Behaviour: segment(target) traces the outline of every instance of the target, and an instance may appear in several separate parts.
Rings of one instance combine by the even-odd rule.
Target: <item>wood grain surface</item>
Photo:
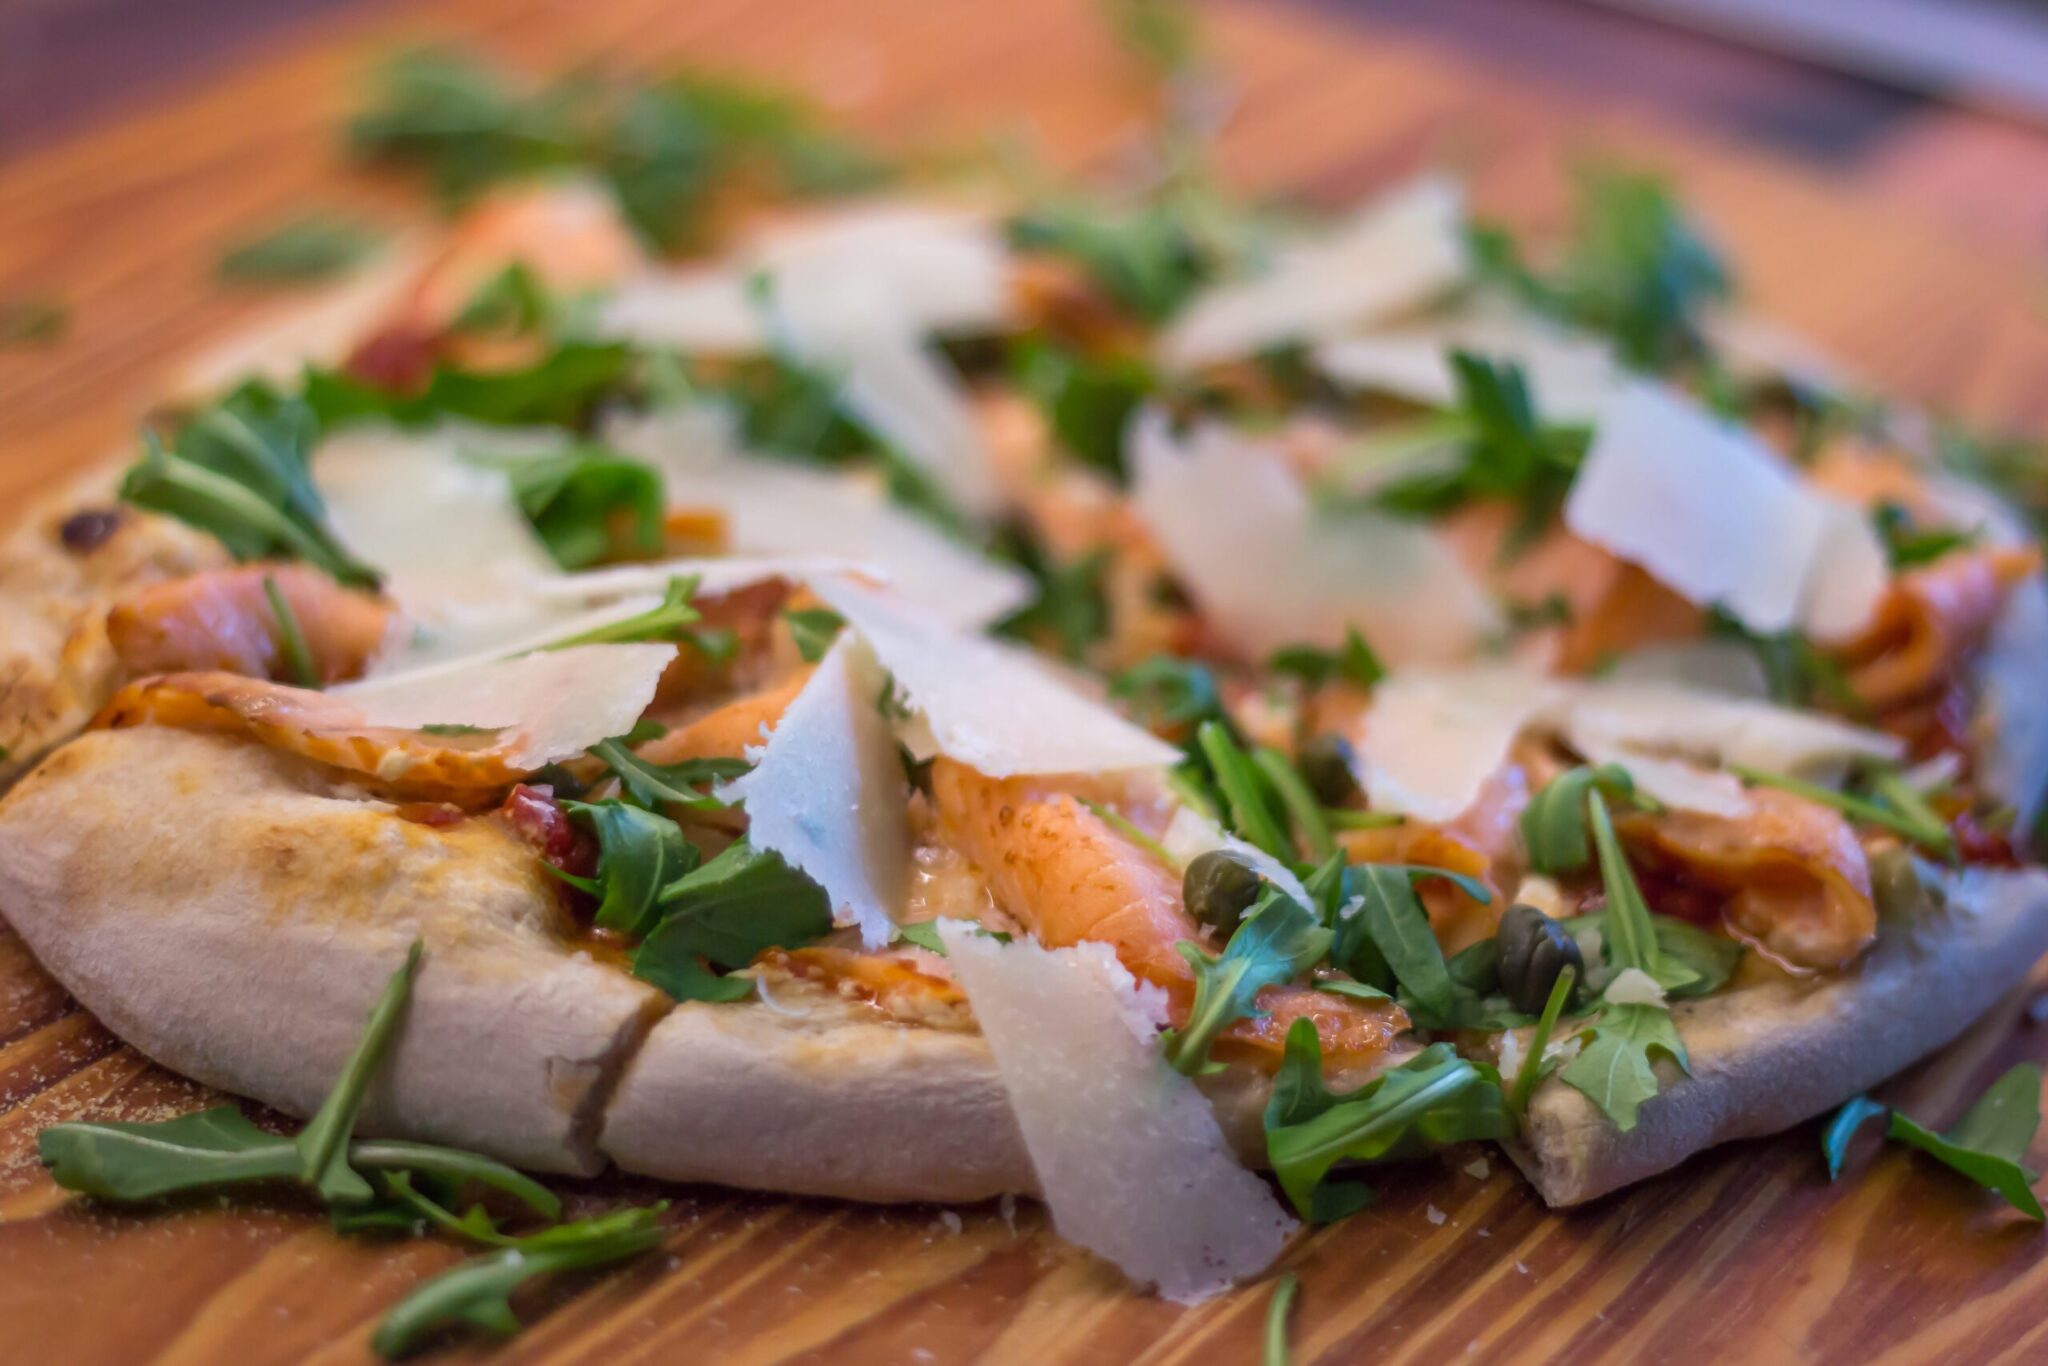
[[[976,135],[1022,133],[1067,168],[1113,166],[1141,110],[1127,71],[1080,0],[1001,6],[958,0],[689,0],[428,0],[317,20],[285,47],[134,118],[0,168],[0,298],[53,293],[73,307],[71,332],[50,349],[0,352],[0,518],[35,490],[121,448],[154,388],[182,354],[286,300],[219,291],[209,271],[220,244],[314,203],[400,220],[420,210],[414,193],[343,167],[333,137],[367,57],[401,39],[457,36],[537,71],[598,58],[633,67],[703,61],[804,85],[854,124],[904,147],[967,146]],[[1580,1213],[1549,1214],[1495,1156],[1488,1168],[1424,1165],[1390,1174],[1376,1208],[1301,1241],[1286,1260],[1304,1279],[1293,1335],[1299,1361],[1958,1361],[2048,1359],[2048,1238],[1941,1170],[1863,1140],[1847,1180],[1828,1186],[1811,1124],[1777,1139],[1734,1146]],[[1893,196],[1663,129],[1569,92],[1523,88],[1396,35],[1295,10],[1239,3],[1208,11],[1240,100],[1221,158],[1240,183],[1338,202],[1433,159],[1467,170],[1484,208],[1541,231],[1559,222],[1567,157],[1593,148],[1670,169],[1727,243],[1758,303],[1819,340],[1876,383],[1988,422],[2048,428],[2048,283],[2037,260],[1958,242]],[[1050,1238],[1036,1206],[878,1209],[603,1180],[564,1188],[576,1205],[669,1196],[667,1248],[604,1279],[554,1285],[520,1306],[533,1326],[507,1346],[447,1353],[513,1361],[1174,1362],[1255,1360],[1268,1289],[1260,1284],[1190,1311],[1131,1295],[1112,1272]],[[70,1201],[41,1176],[33,1136],[58,1119],[164,1117],[215,1099],[119,1045],[0,931],[0,1361],[43,1362],[359,1362],[382,1309],[461,1253],[433,1240],[382,1244],[334,1238],[315,1211],[286,1201],[120,1214]],[[1885,1090],[1920,1119],[1944,1123],[2004,1066],[2048,1051],[2016,1000],[2006,1003],[1958,1046]]]

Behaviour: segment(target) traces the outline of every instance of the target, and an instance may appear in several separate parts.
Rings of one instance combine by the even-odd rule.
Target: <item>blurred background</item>
[[[1851,174],[1861,187],[1913,203],[1916,214],[1944,219],[1959,232],[2048,258],[2048,3],[2043,0],[1261,0],[1301,7],[1511,71],[1523,79]],[[288,42],[342,15],[405,8],[385,0],[0,0],[0,161],[163,94],[203,86],[208,74],[265,45]],[[967,0],[928,0],[935,10]]]

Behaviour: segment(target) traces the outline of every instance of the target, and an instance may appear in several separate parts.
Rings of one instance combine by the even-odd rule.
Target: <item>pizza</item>
[[[408,1199],[444,1148],[533,1173],[641,1175],[870,1202],[1043,1198],[1059,1231],[1171,1299],[1198,1300],[1266,1268],[1301,1224],[1344,1217],[1412,1158],[1497,1141],[1551,1205],[1573,1205],[1834,1108],[1959,1034],[2048,950],[2048,879],[2029,854],[2048,769],[2048,593],[2026,507],[1744,316],[1695,308],[1722,286],[1659,189],[1624,177],[1590,187],[1587,240],[1650,203],[1665,256],[1536,263],[1469,219],[1455,183],[1427,176],[1316,220],[1230,207],[1227,229],[1077,201],[1006,203],[926,191],[823,205],[747,204],[718,246],[679,262],[648,251],[611,187],[573,178],[504,188],[341,292],[196,363],[124,455],[27,514],[0,551],[0,909],[42,964],[119,1036],[168,1068],[297,1117],[321,1140],[305,1179]],[[68,1183],[109,1197],[167,1190],[81,1149],[76,1133],[44,1146]],[[263,1151],[277,1147],[230,1115],[188,1133],[189,1152]]]

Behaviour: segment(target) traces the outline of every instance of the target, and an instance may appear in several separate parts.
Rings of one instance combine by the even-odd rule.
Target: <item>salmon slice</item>
[[[1875,938],[1876,920],[1866,855],[1851,826],[1840,813],[1789,793],[1768,787],[1749,791],[1750,812],[1735,818],[1680,811],[1626,814],[1616,821],[1617,832],[1629,852],[1728,896],[1723,915],[1733,929],[1794,968],[1824,969],[1844,966],[1860,955]]]
[[[694,759],[742,759],[748,748],[759,748],[815,671],[806,665],[776,684],[732,700],[640,747],[637,752],[645,760],[660,764],[673,764]]]
[[[1204,933],[1184,907],[1178,875],[1115,830],[1068,791],[1039,778],[992,779],[943,757],[932,768],[933,794],[943,832],[981,870],[997,905],[1049,947],[1068,947],[1084,942],[1107,943],[1134,977],[1165,991],[1172,1020],[1184,1023],[1194,998],[1194,971],[1176,947],[1183,942],[1205,943]],[[1238,1022],[1217,1042],[1217,1057],[1242,1056],[1276,1066],[1287,1028],[1295,1018],[1311,1018],[1318,1030],[1329,1066],[1348,1069],[1383,1054],[1408,1023],[1398,1006],[1337,997],[1302,986],[1275,986],[1261,992],[1257,1002],[1270,1015]]]
[[[108,637],[129,676],[189,672],[225,672],[260,678],[289,679],[292,670],[283,645],[283,632],[266,594],[265,579],[274,581],[302,635],[314,670],[323,684],[359,677],[386,637],[392,610],[372,595],[340,585],[327,575],[303,565],[257,565],[209,571],[145,587],[114,603],[107,616]]]
[[[1955,551],[1896,577],[1879,603],[1869,627],[1837,652],[1847,669],[1847,684],[1859,699],[1881,712],[1927,697],[1956,679],[1988,634],[2011,588],[2039,570],[2040,553],[2032,548],[1987,548]]]

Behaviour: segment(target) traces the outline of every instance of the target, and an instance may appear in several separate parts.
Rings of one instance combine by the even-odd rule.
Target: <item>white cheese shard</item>
[[[1568,709],[1559,719],[1560,730],[1575,743],[1603,741],[1648,754],[1677,757],[1703,764],[1751,767],[1779,773],[1822,776],[1832,767],[1856,758],[1895,759],[1904,752],[1899,739],[1831,718],[1756,701],[1655,684],[1594,682],[1577,685],[1568,696]]]
[[[1516,738],[1558,703],[1568,686],[1522,669],[1500,666],[1449,672],[1396,672],[1374,689],[1371,704],[1352,738],[1357,776],[1374,809],[1431,821],[1449,821],[1463,813],[1480,795],[1487,781],[1501,769]]]
[[[840,922],[857,925],[866,948],[878,949],[889,941],[896,911],[902,906],[909,876],[908,789],[890,725],[875,703],[885,677],[865,643],[849,631],[836,640],[762,747],[748,749],[756,767],[716,791],[721,800],[745,802],[750,842],[776,852],[825,888]]]
[[[1198,294],[1159,339],[1159,356],[1168,367],[1185,368],[1251,355],[1270,346],[1300,340],[1318,340],[1384,322],[1420,307],[1462,280],[1467,272],[1461,189],[1445,176],[1425,176],[1365,204],[1349,221],[1328,234],[1282,245],[1265,271],[1250,278],[1223,282]]]
[[[1605,681],[1675,685],[1738,697],[1765,699],[1770,695],[1769,681],[1754,649],[1743,641],[1728,639],[1703,639],[1646,646],[1618,656],[1602,676]]]
[[[367,725],[406,728],[454,724],[510,732],[508,762],[528,769],[573,756],[602,740],[629,731],[651,702],[662,673],[675,658],[675,647],[666,643],[586,646],[337,686],[326,694],[359,708]]]
[[[1601,999],[1608,1004],[1621,1005],[1643,1005],[1665,1008],[1667,1004],[1665,991],[1657,981],[1641,968],[1629,967],[1619,972],[1605,988]]]
[[[1326,375],[1342,384],[1435,407],[1450,407],[1459,394],[1450,354],[1458,349],[1497,363],[1510,362],[1521,368],[1537,416],[1545,422],[1572,423],[1592,421],[1624,381],[1625,373],[1609,346],[1523,313],[1496,307],[1325,342],[1315,350],[1315,362]]]
[[[1152,532],[1172,568],[1220,633],[1243,653],[1258,658],[1286,645],[1340,646],[1348,628],[1357,627],[1383,659],[1394,665],[1445,663],[1467,657],[1501,626],[1498,610],[1445,542],[1425,525],[1375,512],[1320,511],[1278,453],[1215,424],[1200,425],[1184,441],[1176,439],[1163,412],[1148,407],[1135,416],[1131,444],[1133,506]]]
[[[1697,605],[1721,605],[1752,631],[1768,634],[1803,628],[1824,641],[1846,638],[1866,624],[1885,586],[1884,553],[1874,528],[1862,514],[1806,485],[1792,468],[1753,436],[1717,420],[1682,395],[1641,382],[1621,390],[1605,407],[1591,448],[1567,498],[1563,519],[1573,533],[1640,567]]]
[[[1745,816],[1753,807],[1740,781],[1732,775],[1713,771],[1683,760],[1657,757],[1612,742],[1594,733],[1567,737],[1573,746],[1590,765],[1618,765],[1628,773],[1637,792],[1666,807],[1728,818]]]
[[[645,272],[625,282],[605,298],[597,310],[594,325],[596,334],[652,347],[670,347],[693,355],[740,356],[756,354],[768,349],[768,331],[746,270],[723,264]]]
[[[864,638],[928,729],[937,751],[991,777],[1062,773],[1091,773],[1171,766],[1180,758],[1179,750],[1122,717],[1106,704],[1083,694],[1071,681],[1029,650],[953,629],[901,599],[841,580],[820,580],[813,590]]]
[[[1050,950],[1024,940],[1004,945],[962,921],[938,922],[951,971],[964,990],[995,1061],[1057,1231],[1178,1304],[1197,1303],[1270,1266],[1298,1227],[1265,1182],[1238,1164],[1207,1101],[1191,1080],[1168,1068],[1143,1018],[1132,978],[1105,944]]]
[[[1315,905],[1298,877],[1280,861],[1257,847],[1223,830],[1221,826],[1190,807],[1182,806],[1176,809],[1159,841],[1181,871],[1198,856],[1216,850],[1228,850],[1254,869],[1260,876],[1304,907],[1311,908]]]
[[[897,590],[962,628],[986,626],[1029,602],[1036,589],[1022,570],[996,562],[895,503],[875,481],[732,452],[695,413],[666,411],[615,425],[609,433],[617,448],[657,466],[663,473],[670,506],[714,507],[724,515],[732,553],[753,556],[835,555],[878,569]]]

